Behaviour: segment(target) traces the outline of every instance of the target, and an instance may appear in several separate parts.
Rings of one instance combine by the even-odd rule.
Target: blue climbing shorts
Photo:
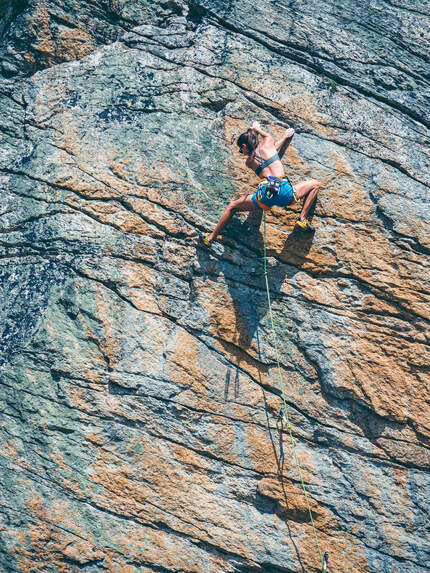
[[[272,190],[271,182],[266,179],[263,179],[258,186],[257,191],[253,194],[251,198],[255,206],[259,207],[260,209],[267,210],[274,206],[279,206],[283,207],[291,205],[294,199],[294,189],[287,178],[277,178],[277,180],[280,184],[278,193],[273,193]]]

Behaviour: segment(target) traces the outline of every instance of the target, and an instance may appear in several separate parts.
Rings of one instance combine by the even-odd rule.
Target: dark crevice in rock
[[[101,7],[103,10],[102,14],[106,17],[109,22],[115,25],[119,25],[121,20],[122,4],[123,0],[99,0]]]
[[[216,101],[210,101],[202,102],[202,107],[207,108],[216,113],[217,113],[225,109],[229,102],[229,100],[220,100]]]
[[[235,565],[234,569],[234,573],[297,573],[297,570],[284,567],[277,566],[269,563],[270,562],[262,562],[261,564],[255,565],[246,565],[248,564],[240,565]]]
[[[63,264],[73,271],[76,275],[80,277],[97,283],[102,285],[113,293],[124,302],[132,307],[137,310],[140,310],[130,299],[123,295],[118,291],[114,282],[108,279],[104,280],[94,278],[75,268],[72,264],[63,262]]]
[[[145,572],[152,573],[152,572],[157,573],[182,573],[183,569],[171,568],[165,568],[164,566],[153,563],[143,559],[141,560],[132,560],[127,558],[126,562],[127,566],[133,566],[141,568],[141,567],[145,567]],[[110,571],[110,566],[109,569]]]
[[[188,3],[189,9],[187,16],[187,20],[196,26],[200,25],[203,21],[204,17],[206,16],[207,12],[206,8],[202,6],[196,1],[191,1]]]
[[[0,234],[4,234],[11,233],[23,230],[24,226],[33,223],[54,217],[60,214],[67,214],[73,212],[70,210],[54,210],[49,212],[31,216],[27,218],[22,218],[19,222],[12,226],[3,228],[0,227]]]
[[[52,11],[51,13],[50,11],[50,21],[55,22],[55,23],[70,29],[75,29],[77,28],[76,23],[59,14]]]
[[[27,8],[29,4],[29,0],[0,0],[0,40],[3,34],[20,13],[22,13]]]
[[[78,569],[79,570],[85,570],[88,568],[97,567],[97,570],[103,571],[107,571],[108,567],[105,563],[105,558],[94,559],[85,561],[71,558],[64,555],[60,555],[58,560],[66,565],[71,567],[74,570]],[[37,557],[36,560],[37,563]]]
[[[141,395],[139,392],[139,388],[131,388],[127,386],[124,386],[117,382],[115,382],[109,381],[109,393],[115,395]]]

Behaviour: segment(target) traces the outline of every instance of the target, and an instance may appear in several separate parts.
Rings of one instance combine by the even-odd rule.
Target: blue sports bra
[[[255,157],[260,163],[258,167],[255,170],[256,175],[259,176],[263,169],[265,168],[275,161],[280,160],[278,153],[275,153],[273,156],[265,160],[259,154],[257,155],[256,153]]]
[[[256,168],[255,173],[259,176],[263,169],[265,168],[275,161],[280,160],[278,153],[276,153],[271,157],[264,161]]]

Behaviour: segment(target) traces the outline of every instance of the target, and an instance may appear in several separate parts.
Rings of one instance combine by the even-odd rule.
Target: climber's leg
[[[223,230],[227,224],[236,212],[245,211],[253,211],[261,209],[251,200],[252,195],[247,195],[231,202],[222,214],[214,230],[206,237],[208,242],[212,242]]]
[[[302,205],[302,207],[299,220],[297,221],[296,226],[304,230],[313,231],[315,230],[310,224],[307,218],[309,211],[317,196],[320,185],[319,181],[313,179],[296,184],[294,191],[294,197],[296,201],[298,200]]]

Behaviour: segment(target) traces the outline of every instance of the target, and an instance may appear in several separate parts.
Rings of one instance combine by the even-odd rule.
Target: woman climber
[[[313,179],[301,182],[293,187],[285,174],[281,159],[295,132],[293,128],[287,129],[283,137],[276,142],[270,134],[262,130],[258,122],[254,122],[251,128],[239,136],[237,143],[240,153],[247,156],[246,166],[253,170],[261,178],[256,193],[244,196],[231,202],[222,214],[214,230],[210,233],[200,233],[200,238],[206,246],[210,246],[236,212],[261,210],[268,211],[273,206],[289,206],[303,201],[300,216],[295,225],[295,229],[310,232],[315,232],[307,218],[310,209],[316,198],[319,188],[319,181]],[[259,142],[259,134],[263,139]]]

